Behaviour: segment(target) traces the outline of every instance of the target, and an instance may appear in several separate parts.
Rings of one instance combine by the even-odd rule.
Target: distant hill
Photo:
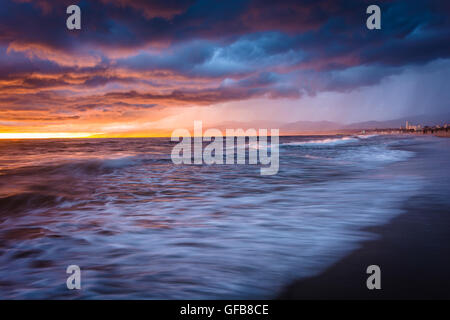
[[[427,126],[442,125],[446,123],[450,123],[450,112],[445,114],[425,115],[419,115],[383,121],[370,121],[347,124],[342,124],[337,122],[327,121],[298,121],[290,123],[275,122],[269,121],[258,121],[244,122],[232,121],[224,122],[210,126],[205,123],[203,127],[204,130],[211,127],[219,129],[223,131],[228,128],[240,128],[244,129],[253,128],[257,129],[260,128],[279,128],[281,134],[299,134],[304,133],[308,134],[319,133],[333,133],[340,132],[357,131],[365,129],[375,129],[396,128],[405,127],[406,120],[412,125],[420,124],[421,126],[429,125]]]
[[[423,126],[427,125],[430,126],[438,125],[442,125],[446,123],[450,123],[450,113],[444,113],[446,114],[428,115],[421,115],[401,118],[392,120],[384,121],[371,121],[354,123],[341,127],[341,129],[353,130],[358,129],[373,129],[380,128],[378,129],[390,128],[394,128],[405,127],[406,121],[408,121],[410,125],[415,125],[419,124]]]
[[[342,128],[342,124],[334,122],[328,121],[299,121],[291,123],[287,123],[267,121],[238,122],[229,121],[218,124],[212,126],[223,131],[228,128],[240,128],[244,129],[253,128],[264,128],[268,129],[273,128],[279,128],[281,134],[292,134],[305,132],[308,133],[318,132],[333,131],[338,130]],[[209,128],[210,126],[206,125],[205,128]]]

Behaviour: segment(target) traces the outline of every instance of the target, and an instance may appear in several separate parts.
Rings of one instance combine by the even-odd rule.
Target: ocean
[[[6,299],[123,299],[271,299],[285,286],[294,280],[318,274],[359,246],[362,241],[376,237],[367,227],[384,224],[402,212],[402,203],[423,191],[440,172],[407,167],[418,155],[413,146],[424,145],[438,151],[444,139],[429,136],[387,135],[355,135],[351,136],[304,136],[280,137],[280,162],[278,175],[260,176],[260,165],[174,165],[169,157],[174,144],[167,138],[14,140],[0,140],[0,297]],[[66,267],[77,264],[81,269],[81,290],[68,290],[66,286]]]

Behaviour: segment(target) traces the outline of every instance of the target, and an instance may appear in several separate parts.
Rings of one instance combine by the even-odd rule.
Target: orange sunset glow
[[[204,21],[187,9],[190,5],[161,5],[115,1],[93,1],[79,30],[68,30],[61,20],[67,2],[31,1],[8,1],[2,16],[0,46],[0,138],[43,138],[169,136],[174,129],[192,127],[193,120],[201,120],[209,126],[247,126],[280,128],[301,121],[328,121],[334,124],[299,125],[292,132],[299,133],[336,130],[352,123],[373,120],[381,121],[429,112],[440,113],[446,108],[440,101],[448,100],[448,90],[440,90],[450,68],[450,62],[430,49],[428,56],[410,55],[414,47],[439,45],[446,40],[438,25],[429,26],[422,35],[412,33],[406,38],[404,27],[382,29],[378,33],[355,27],[361,20],[357,12],[345,11],[329,1],[324,1],[319,10],[314,4],[281,3],[260,5],[252,2],[247,6],[236,5],[235,9],[215,7],[207,9],[218,17]],[[332,40],[340,44],[324,48],[331,36],[327,17],[342,16],[346,24],[341,32],[333,33]],[[267,18],[274,10],[282,15],[296,14],[296,18],[282,21]],[[23,19],[36,26],[32,32],[17,20],[20,14],[26,15]],[[382,47],[385,42],[389,47],[408,48],[393,55]],[[100,21],[90,18],[104,11],[108,13]],[[236,21],[236,28],[225,27],[230,20]],[[416,90],[417,82],[421,82],[421,91]],[[357,6],[364,12],[364,3]],[[421,11],[420,6],[409,9]],[[227,19],[218,14],[226,12]]]

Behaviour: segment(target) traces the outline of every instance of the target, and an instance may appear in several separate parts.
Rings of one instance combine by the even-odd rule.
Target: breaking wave
[[[344,137],[340,138],[317,139],[305,141],[298,141],[283,143],[280,145],[285,146],[293,146],[314,147],[331,147],[345,144],[354,143],[359,141],[359,139],[355,137]]]
[[[371,237],[360,228],[384,223],[401,212],[399,205],[421,188],[422,178],[389,169],[389,164],[407,159],[415,154],[400,147],[406,142],[397,137],[310,136],[306,137],[280,137],[280,169],[279,174],[269,177],[260,176],[259,167],[247,165],[173,165],[170,156],[173,144],[155,139],[80,140],[45,142],[33,141],[26,145],[11,145],[1,153],[1,163],[12,163],[0,174],[0,254],[0,276],[7,277],[9,284],[0,291],[1,298],[70,298],[74,295],[63,286],[55,286],[61,279],[60,272],[72,262],[89,269],[92,281],[82,292],[82,298],[146,298],[150,299],[185,298],[271,298],[276,290],[293,279],[316,274],[355,248],[362,239]]]

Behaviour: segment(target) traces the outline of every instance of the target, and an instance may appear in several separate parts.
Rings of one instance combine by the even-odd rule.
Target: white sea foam
[[[340,145],[345,144],[354,143],[359,141],[357,138],[353,137],[343,137],[341,138],[335,138],[319,139],[304,141],[302,141],[283,143],[282,146],[294,146],[315,147],[323,147]]]
[[[372,134],[370,135],[358,135],[357,137],[361,139],[366,139],[379,136],[378,134]]]
[[[285,148],[281,158],[280,173],[269,178],[260,176],[257,168],[250,166],[174,166],[170,160],[170,143],[163,148],[159,139],[119,140],[120,146],[110,145],[116,141],[98,141],[68,147],[72,154],[91,156],[94,148],[99,159],[74,159],[69,156],[63,164],[33,168],[0,176],[0,186],[9,190],[16,186],[24,188],[24,194],[0,197],[0,213],[21,212],[17,216],[4,222],[0,238],[10,237],[6,249],[10,254],[0,256],[0,266],[9,266],[1,270],[15,286],[0,293],[1,298],[50,298],[60,293],[52,285],[26,290],[28,284],[47,279],[48,283],[57,283],[61,262],[74,261],[81,266],[91,266],[88,282],[83,290],[83,298],[133,298],[158,299],[215,298],[219,299],[270,298],[284,285],[297,278],[311,276],[325,269],[355,248],[362,239],[367,239],[371,235],[358,230],[365,227],[384,223],[401,212],[401,204],[421,190],[424,179],[383,168],[385,164],[410,158],[413,153],[391,146],[398,139],[390,137],[363,140],[353,136],[327,138],[306,138],[299,147]],[[35,232],[33,241],[14,237],[22,235],[24,226]],[[53,263],[49,267],[36,269],[30,266],[37,259]],[[37,255],[18,258],[23,252],[23,247]],[[15,145],[16,162],[24,161]],[[156,151],[140,154],[145,148]]]
[[[362,146],[354,150],[350,150],[349,152],[342,153],[337,156],[335,160],[341,160],[355,162],[362,166],[375,164],[388,163],[402,161],[406,160],[412,157],[415,153],[411,151],[392,149],[385,145],[372,145],[368,146]]]

